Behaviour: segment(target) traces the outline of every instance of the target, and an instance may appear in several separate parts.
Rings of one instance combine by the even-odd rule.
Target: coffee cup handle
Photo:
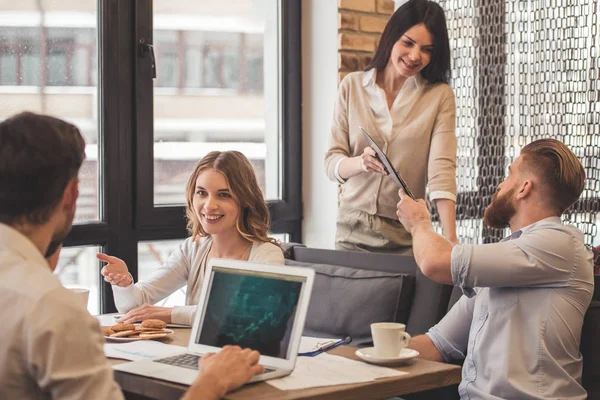
[[[404,331],[405,332],[401,332],[402,340],[402,342],[405,342],[407,347],[410,343],[411,339],[411,335],[408,333]]]

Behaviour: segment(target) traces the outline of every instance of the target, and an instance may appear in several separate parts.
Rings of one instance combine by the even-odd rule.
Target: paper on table
[[[314,351],[319,350],[319,348],[329,343],[333,343],[337,342],[342,339],[319,338],[315,337],[302,336],[299,347],[298,353],[305,353]]]
[[[294,390],[315,387],[367,382],[382,378],[405,375],[407,372],[372,365],[342,357],[324,354],[314,357],[298,357],[295,368],[291,375],[283,378],[270,380],[265,382],[281,390]]]
[[[110,358],[114,358],[130,360],[134,361],[162,357],[167,357],[173,355],[184,353],[187,351],[187,347],[165,344],[160,342],[148,340],[142,340],[138,341],[125,343],[104,343],[104,349],[105,355]]]

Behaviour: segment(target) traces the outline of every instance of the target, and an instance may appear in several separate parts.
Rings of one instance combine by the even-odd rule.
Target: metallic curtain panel
[[[565,213],[562,220],[576,225],[584,232],[586,244],[591,245],[598,233],[598,214],[600,203],[600,0],[438,0],[446,12],[452,53],[452,86],[456,94],[458,147],[457,168],[458,189],[457,224],[459,237],[464,244],[494,242],[505,236],[505,232],[484,227],[482,220],[483,213],[510,165],[524,145],[536,139],[550,137],[563,141],[574,151],[586,169],[587,177],[586,187],[579,201]]]

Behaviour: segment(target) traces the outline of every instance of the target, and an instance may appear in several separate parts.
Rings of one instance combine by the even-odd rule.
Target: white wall
[[[337,1],[329,0],[302,0],[302,34],[303,112],[303,201],[304,205],[303,242],[309,246],[323,248],[333,248],[337,213],[337,185],[326,177],[324,170],[324,155],[327,150],[328,141],[337,93],[337,72],[338,54],[337,31],[338,27]]]

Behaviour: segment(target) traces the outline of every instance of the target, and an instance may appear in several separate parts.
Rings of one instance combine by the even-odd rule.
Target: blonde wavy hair
[[[186,206],[187,230],[195,242],[200,238],[210,236],[204,230],[193,207],[193,201],[197,178],[204,170],[213,169],[223,174],[229,186],[232,195],[240,207],[240,211],[236,223],[237,230],[241,236],[252,242],[268,242],[279,246],[278,240],[268,237],[270,229],[270,213],[259,186],[252,166],[248,159],[241,153],[237,151],[212,151],[198,162],[188,181],[186,188]]]

